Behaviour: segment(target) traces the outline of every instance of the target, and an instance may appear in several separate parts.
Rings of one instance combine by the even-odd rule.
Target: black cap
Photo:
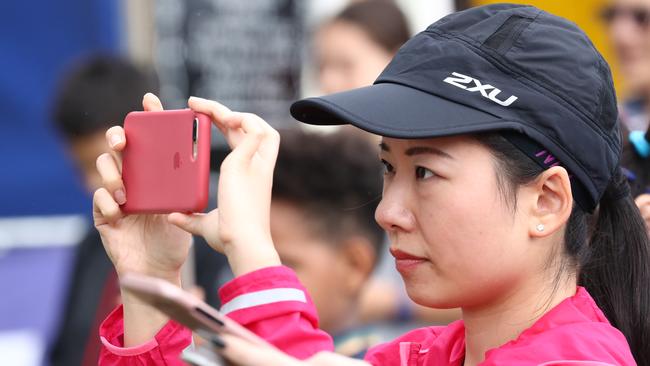
[[[621,141],[617,118],[617,103],[609,67],[585,34],[573,23],[530,6],[499,4],[473,8],[446,16],[415,36],[403,46],[372,86],[295,102],[290,109],[293,117],[306,123],[324,125],[349,124],[383,136],[408,139],[427,138],[501,130],[506,138],[545,167],[560,163],[570,171],[575,200],[584,210],[591,211],[596,207],[618,165],[621,149]]]

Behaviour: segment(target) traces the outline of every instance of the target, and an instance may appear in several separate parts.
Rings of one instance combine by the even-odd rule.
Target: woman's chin
[[[447,291],[441,286],[434,286],[430,283],[424,282],[419,284],[411,283],[405,280],[405,288],[410,299],[417,304],[429,308],[444,309],[459,308],[458,294],[454,294]]]

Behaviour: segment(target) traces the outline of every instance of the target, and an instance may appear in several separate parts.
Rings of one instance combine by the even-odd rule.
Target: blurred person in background
[[[334,93],[364,86],[370,86],[392,58],[402,44],[410,38],[410,32],[407,20],[400,8],[390,0],[365,0],[352,3],[337,15],[323,23],[316,32],[314,39],[315,56],[318,69],[318,78],[321,90],[325,93]]]
[[[69,155],[75,164],[88,192],[92,192],[101,186],[102,182],[96,167],[96,158],[109,149],[104,140],[106,128],[121,123],[128,112],[141,109],[141,94],[157,89],[157,81],[153,75],[140,70],[129,62],[120,58],[103,55],[96,55],[83,59],[64,76],[54,103],[53,118],[58,130],[67,143]],[[58,335],[49,355],[51,365],[93,365],[97,363],[100,346],[99,340],[96,336],[100,322],[120,300],[116,274],[103,248],[99,233],[91,226],[85,237],[76,247],[75,260],[70,275],[70,284]]]
[[[318,69],[318,79],[320,88],[323,93],[335,93],[371,85],[386,66],[400,47],[410,38],[411,33],[406,17],[397,4],[389,0],[362,0],[353,2],[332,18],[325,21],[317,30],[314,37],[315,58]],[[460,313],[455,310],[433,310],[418,306],[407,297],[405,292],[399,285],[399,276],[393,269],[390,274],[380,273],[369,282],[361,298],[361,318],[368,323],[384,321],[421,321],[439,323],[446,323],[458,319]],[[379,144],[379,139],[348,126],[342,126],[346,132],[360,135]],[[390,280],[391,275],[396,281]]]
[[[362,359],[367,349],[382,340],[372,327],[363,325],[360,318],[359,299],[363,289],[382,253],[384,238],[383,232],[374,219],[374,212],[381,194],[381,182],[382,166],[373,157],[377,147],[358,135],[338,132],[330,134],[312,133],[290,130],[281,133],[282,138],[275,170],[271,206],[271,234],[283,264],[295,270],[302,282],[310,292],[315,305],[318,310],[320,327],[333,336],[336,353]]]
[[[602,10],[602,17],[608,27],[611,41],[614,47],[626,90],[622,93],[625,97],[620,106],[620,118],[624,129],[625,147],[622,159],[637,204],[647,224],[650,224],[650,146],[648,142],[648,108],[650,108],[650,0],[613,0]]]
[[[613,0],[602,10],[602,16],[608,27],[609,33],[626,89],[623,94],[626,98],[620,112],[623,123],[631,130],[646,130],[648,126],[648,109],[650,105],[650,0]]]

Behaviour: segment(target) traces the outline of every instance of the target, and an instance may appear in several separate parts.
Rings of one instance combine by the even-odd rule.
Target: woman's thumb
[[[168,217],[168,221],[173,224],[186,231],[194,235],[198,235],[203,236],[203,222],[205,218],[205,214],[201,213],[195,213],[190,215],[179,213],[171,213]]]

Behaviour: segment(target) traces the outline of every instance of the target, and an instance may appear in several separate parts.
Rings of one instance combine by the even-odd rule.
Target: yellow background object
[[[598,50],[605,58],[610,65],[614,78],[615,85],[619,99],[623,97],[622,81],[617,74],[617,62],[610,42],[608,37],[606,25],[604,24],[599,15],[601,11],[609,2],[608,0],[530,0],[524,1],[510,0],[506,2],[532,5],[556,15],[566,18],[574,22],[587,33]],[[478,0],[472,0],[470,5],[475,6],[504,2],[505,1]]]

